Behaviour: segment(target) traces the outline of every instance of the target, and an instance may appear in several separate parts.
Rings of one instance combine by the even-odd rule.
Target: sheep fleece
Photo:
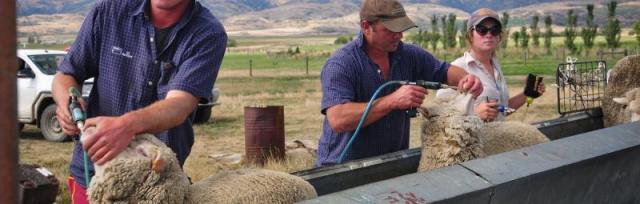
[[[549,139],[536,128],[529,124],[513,121],[506,121],[504,122],[490,122],[473,131],[472,134],[481,140],[483,146],[483,150],[487,155],[491,155],[508,151],[549,141]]]
[[[212,176],[192,185],[189,198],[191,203],[227,203],[231,204],[258,203],[263,203],[267,204],[276,203],[292,203],[317,197],[315,189],[307,182],[301,178],[286,173],[262,169],[239,169],[225,172]]]
[[[170,204],[177,203],[183,203],[187,194],[190,183],[178,165],[175,154],[167,146],[152,135],[145,134],[136,136],[126,150],[114,159],[108,162],[103,166],[103,170],[96,169],[96,175],[92,178],[88,193],[91,203],[166,203]],[[141,152],[140,146],[144,146],[149,147],[151,153],[157,150],[161,151],[161,155],[167,163],[166,167],[161,172],[156,173],[151,170],[151,160],[156,155],[148,155],[148,157],[135,156],[131,156],[130,152]]]
[[[603,116],[605,128],[629,122],[630,113],[624,109],[623,105],[618,104],[613,101],[613,98],[623,96],[628,91],[636,87],[640,87],[640,63],[640,55],[635,55],[626,57],[617,62],[617,63],[611,71],[602,102]]]

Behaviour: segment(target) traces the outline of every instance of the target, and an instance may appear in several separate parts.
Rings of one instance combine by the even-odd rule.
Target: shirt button
[[[148,86],[153,86],[153,82],[152,81],[148,81]]]
[[[154,60],[153,64],[154,62],[154,65],[156,65],[158,64],[158,60]]]

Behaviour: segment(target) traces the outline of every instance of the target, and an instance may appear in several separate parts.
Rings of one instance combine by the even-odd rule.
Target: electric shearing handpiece
[[[449,85],[438,82],[426,81],[422,80],[418,80],[414,82],[408,81],[403,85],[414,85],[421,86],[426,89],[430,89],[435,90],[448,88],[457,89],[457,87],[455,86],[449,86]],[[406,111],[407,114],[411,117],[415,117],[417,114],[417,109],[415,108],[411,108]]]

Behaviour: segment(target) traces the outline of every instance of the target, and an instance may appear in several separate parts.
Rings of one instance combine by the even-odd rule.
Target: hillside
[[[362,0],[198,0],[221,19],[230,35],[243,36],[250,35],[296,35],[319,34],[344,34],[358,32],[358,11]],[[606,1],[597,0],[593,1],[515,0],[510,1],[482,0],[401,0],[405,6],[408,14],[421,27],[428,26],[431,15],[441,16],[450,13],[455,13],[460,21],[467,18],[470,12],[482,6],[490,5],[501,13],[507,11],[511,16],[510,26],[520,26],[528,23],[533,15],[551,15],[555,25],[565,25],[567,9],[574,9],[579,17],[579,24],[583,24],[586,11],[585,6],[588,2],[595,2],[597,6],[595,10],[596,22],[603,26],[606,21]],[[20,37],[34,32],[44,34],[63,34],[72,35],[78,30],[81,18],[91,7],[95,0],[18,0],[19,12],[21,16],[18,21],[19,25]],[[640,1],[621,1],[618,6],[618,16],[624,27],[629,27],[634,23],[639,20],[637,12],[640,8]],[[47,16],[56,16],[48,19]]]

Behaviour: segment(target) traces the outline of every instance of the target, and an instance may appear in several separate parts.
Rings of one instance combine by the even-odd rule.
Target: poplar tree
[[[532,18],[532,22],[530,28],[531,28],[531,32],[532,42],[534,47],[539,47],[540,44],[539,39],[539,38],[541,35],[539,28],[538,29],[539,16],[535,15]]]
[[[608,23],[606,27],[604,32],[606,41],[607,41],[607,46],[610,48],[616,48],[620,46],[620,42],[621,32],[620,22],[615,16],[615,12],[617,5],[617,1],[613,1],[608,3]]]
[[[581,32],[581,36],[583,40],[585,48],[589,49],[593,47],[594,43],[594,40],[597,34],[597,30],[598,26],[595,24],[594,20],[594,16],[593,12],[594,6],[593,4],[588,4],[587,7],[587,14],[586,23],[585,27],[583,27]]]

